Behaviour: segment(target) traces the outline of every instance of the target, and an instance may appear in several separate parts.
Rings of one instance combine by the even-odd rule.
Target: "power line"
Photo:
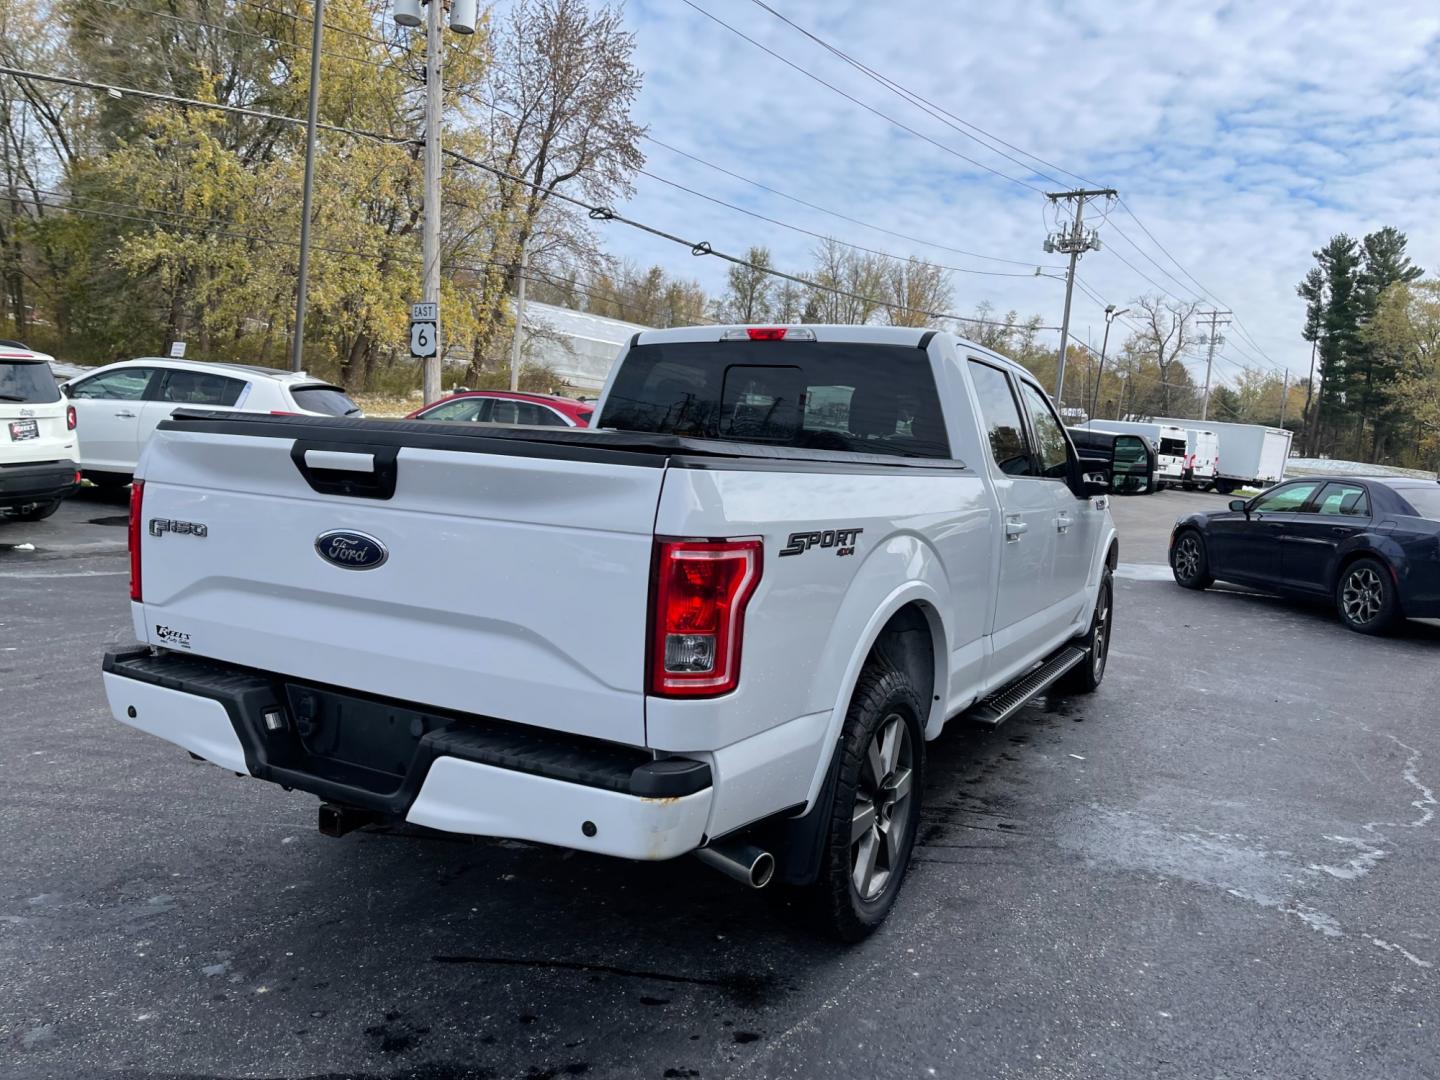
[[[773,50],[701,7],[692,0],[681,0],[689,7],[796,71],[898,128],[972,165],[1007,181],[1040,194],[1044,193],[1042,188],[1001,171],[966,155],[911,127],[823,79]]]
[[[642,168],[639,173],[668,186],[728,209],[783,228],[824,241],[830,241],[850,249],[902,262],[904,258],[893,254],[849,242],[759,213],[696,190]],[[922,264],[953,272],[996,277],[1029,278],[1046,276],[1039,273],[1040,267],[1035,263],[1035,272],[1025,273],[1002,271],[989,271],[918,260]]]
[[[1064,186],[1065,182],[1038,170],[1033,166],[998,149],[989,143],[996,143],[1092,187],[1102,186],[1097,182],[1080,176],[1025,150],[958,116],[865,64],[846,52],[793,21],[762,0],[752,0],[756,5],[865,75],[967,138],[1058,186]]]
[[[207,29],[277,45],[289,46],[307,54],[310,48],[308,44],[297,41],[293,42],[252,31],[185,17],[167,12],[141,7],[113,0],[96,0],[96,2],[116,9],[159,19]],[[321,56],[374,66],[375,59],[321,49]]]
[[[1026,150],[947,110],[866,64],[787,17],[763,0],[751,0],[754,4],[870,78],[949,127],[1002,157],[1059,185],[1061,181],[992,145],[996,143],[1058,172],[1092,186],[1099,186],[1097,182],[1082,176]],[[1146,235],[1199,291],[1196,296],[1202,294],[1218,304],[1224,303],[1199,282],[1160,242],[1122,199],[1118,202]],[[690,6],[758,47],[847,98],[846,94],[782,57],[700,8],[689,0],[683,0]],[[1135,250],[1184,291],[1192,291],[1118,228],[1118,224],[1115,229]],[[1265,353],[1243,322],[1236,316],[1234,323],[1237,330],[1269,363],[1274,370],[1289,370]],[[1015,182],[1022,182],[992,169],[995,173]],[[865,103],[849,98],[865,107]]]
[[[671,152],[696,162],[725,175],[800,205],[868,229],[910,242],[970,257],[1014,265],[1035,266],[1036,262],[997,257],[938,243],[886,228],[795,196],[733,171],[647,134],[646,140]]]
[[[592,204],[446,147],[445,155],[503,179],[522,185],[544,195],[585,210],[592,220],[616,222],[687,248],[696,256],[709,256],[774,277],[794,282],[812,290],[862,302],[876,307],[975,325],[1005,326],[1003,322],[949,313],[917,309],[820,283],[802,276],[763,266],[713,248],[707,241],[693,241],[623,215],[608,207]],[[275,113],[143,90],[21,69],[0,64],[0,74],[123,95],[128,93],[145,99],[192,107],[237,113],[271,121],[300,125],[305,121]],[[419,140],[328,124],[316,125],[327,130],[373,139],[386,144],[416,146]]]

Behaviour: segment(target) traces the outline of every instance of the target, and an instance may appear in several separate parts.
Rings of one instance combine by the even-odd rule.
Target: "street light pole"
[[[1102,350],[1100,355],[1099,368],[1094,396],[1091,405],[1090,414],[1092,418],[1098,406],[1098,400],[1101,393],[1101,383],[1103,379],[1103,372],[1108,344],[1108,337],[1113,320],[1129,311],[1128,308],[1117,310],[1114,304],[1107,304],[1105,311],[1105,330],[1102,342]]]
[[[302,214],[295,322],[290,361],[290,370],[301,371],[303,363],[303,349],[309,265],[313,180],[320,78],[320,61],[323,30],[324,0],[315,0],[314,4],[311,60],[302,205]]]
[[[424,187],[422,237],[422,302],[440,304],[441,133],[443,58],[442,22],[443,0],[430,0],[426,5],[426,93],[424,127]],[[437,317],[435,325],[435,351],[423,360],[422,392],[425,403],[436,401],[442,395],[441,382],[443,355],[441,322]]]

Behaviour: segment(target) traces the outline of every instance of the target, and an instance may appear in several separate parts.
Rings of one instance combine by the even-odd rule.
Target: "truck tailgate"
[[[643,746],[645,645],[653,523],[664,471],[664,457],[541,446],[532,457],[522,442],[478,439],[410,437],[403,433],[441,426],[390,424],[388,441],[349,422],[327,429],[300,425],[300,439],[274,435],[285,425],[241,423],[244,435],[179,420],[156,433],[142,463],[142,602],[136,628],[150,644],[395,699]],[[385,561],[367,568],[341,565],[323,556],[317,538],[336,530],[363,534],[384,546]],[[393,494],[335,494],[314,489],[371,477],[333,466],[362,467],[368,457],[394,463]]]

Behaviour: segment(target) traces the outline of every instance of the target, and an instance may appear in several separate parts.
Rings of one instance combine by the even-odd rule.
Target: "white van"
[[[75,411],[62,396],[45,355],[0,342],[0,520],[36,521],[52,515],[77,484]]]
[[[1186,428],[1187,448],[1182,485],[1187,491],[1197,487],[1204,491],[1214,484],[1217,475],[1219,455],[1219,435],[1213,430]]]

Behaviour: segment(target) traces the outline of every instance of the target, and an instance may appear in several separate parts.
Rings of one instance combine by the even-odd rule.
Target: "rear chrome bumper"
[[[714,793],[709,764],[684,758],[656,759],[646,750],[523,727],[483,717],[468,717],[373,699],[193,657],[143,649],[106,656],[104,682],[115,719],[169,741],[224,768],[316,794],[323,799],[371,813],[382,820],[400,820],[449,832],[520,839],[638,860],[667,860],[703,846]]]

